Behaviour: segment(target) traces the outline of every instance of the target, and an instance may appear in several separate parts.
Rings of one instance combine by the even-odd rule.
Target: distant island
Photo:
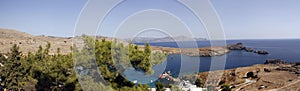
[[[196,38],[184,36],[175,36],[171,37],[164,37],[156,38],[152,37],[154,38],[150,37],[143,37],[127,38],[122,39],[126,41],[128,42],[139,43],[144,43],[151,42],[149,43],[158,42],[169,42],[184,41],[203,41],[208,39],[204,38]]]

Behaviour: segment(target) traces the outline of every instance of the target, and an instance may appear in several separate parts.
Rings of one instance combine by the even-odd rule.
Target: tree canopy
[[[60,54],[60,49],[57,49],[57,54],[49,54],[49,49],[51,48],[51,44],[49,42],[44,49],[42,45],[38,47],[38,51],[34,53],[30,52],[26,54],[19,51],[19,46],[15,44],[12,46],[11,50],[8,54],[8,58],[5,58],[4,55],[0,54],[0,61],[4,66],[0,68],[0,76],[2,80],[1,83],[9,89],[14,90],[36,90],[40,91],[59,90],[74,90],[78,91],[83,90],[82,85],[86,84],[92,88],[95,87],[100,87],[105,88],[108,86],[112,88],[106,88],[112,90],[129,91],[148,91],[148,85],[136,85],[123,77],[120,73],[128,67],[132,67],[140,71],[147,73],[153,72],[152,67],[154,64],[158,64],[162,62],[166,59],[166,55],[162,53],[152,53],[151,48],[149,42],[145,45],[144,49],[140,49],[137,45],[132,44],[126,45],[112,41],[107,41],[104,39],[100,40],[95,40],[87,36],[82,36],[85,44],[82,50],[77,49],[73,46],[72,48],[73,52],[65,55]],[[94,66],[100,71],[101,76],[106,83],[97,80],[94,75],[97,71],[91,70]],[[85,77],[84,82],[79,83],[78,76],[84,75],[88,75],[87,74],[92,76]],[[81,65],[83,68],[77,72],[80,75],[76,75],[76,67],[80,67]],[[92,64],[90,60],[94,60],[97,64]],[[73,62],[75,57],[77,61],[75,64]],[[96,84],[89,84],[94,83]]]

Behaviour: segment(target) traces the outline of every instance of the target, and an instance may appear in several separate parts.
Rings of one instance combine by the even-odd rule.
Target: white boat
[[[132,82],[136,84],[137,82],[137,80],[135,80]]]

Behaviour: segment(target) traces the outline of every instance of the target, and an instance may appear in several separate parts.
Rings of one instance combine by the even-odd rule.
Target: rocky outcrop
[[[245,51],[248,52],[253,52],[255,50],[252,48],[245,48]]]
[[[224,55],[229,52],[231,51],[225,47],[211,47],[195,48],[178,48],[162,47],[154,46],[151,48],[155,51],[160,51],[164,53],[171,54],[183,54],[189,56],[191,56],[196,57],[194,56],[206,57],[219,56]]]
[[[230,50],[245,50],[247,52],[252,52],[263,55],[270,54],[265,50],[256,50],[255,52],[253,48],[247,48],[247,47],[242,44],[244,43],[237,43],[235,44],[229,45],[226,47]]]
[[[254,51],[254,53],[260,54],[264,55],[269,54],[266,50],[256,50],[258,51]]]
[[[286,62],[280,59],[267,59],[264,64],[285,64]]]
[[[226,47],[230,50],[245,50],[247,52],[253,52],[258,54],[265,55],[266,55],[270,53],[265,50],[255,50],[255,52],[253,48],[249,48],[243,45],[244,44],[240,42],[235,44],[229,45]]]
[[[235,43],[237,44],[228,45],[227,48],[231,50],[244,50],[246,47],[241,43]]]
[[[278,66],[275,70],[280,71],[285,71],[295,74],[297,74],[299,77],[300,73],[300,67],[299,63],[288,63],[283,60],[279,59],[269,59],[267,60],[266,60],[265,64],[274,64]]]
[[[271,70],[267,68],[264,68],[264,72],[271,72]]]
[[[183,54],[190,56],[196,56],[205,57],[220,56],[224,55],[229,52],[231,51],[224,47],[208,47],[206,48],[199,48],[198,51],[193,50],[195,51],[192,50],[194,49],[190,49],[190,51],[187,51],[183,50]]]
[[[296,66],[300,66],[300,62],[296,62],[295,65]]]
[[[296,74],[299,76],[300,76],[300,66],[298,65],[289,64],[288,66],[280,66],[274,70],[282,71],[286,71],[291,73]]]

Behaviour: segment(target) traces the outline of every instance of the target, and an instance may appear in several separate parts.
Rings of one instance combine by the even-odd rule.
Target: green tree
[[[203,86],[201,82],[201,79],[199,78],[197,78],[195,82],[195,85],[198,87],[202,87]]]
[[[42,60],[43,58],[43,49],[41,45],[40,45],[37,52],[36,52],[35,56],[36,60]]]
[[[179,87],[172,84],[169,84],[169,89],[170,87],[171,91],[184,91],[179,88]]]
[[[157,91],[165,91],[165,87],[164,84],[160,83],[162,82],[158,82],[155,84],[156,90]]]
[[[150,57],[151,53],[151,51],[150,44],[148,43],[146,43],[144,50],[144,52],[145,58]]]
[[[91,87],[96,87],[98,86],[102,88],[111,87],[110,90],[133,91],[148,91],[148,85],[136,85],[128,80],[121,76],[119,72],[122,72],[123,69],[120,71],[120,63],[126,66],[132,65],[136,69],[146,72],[152,71],[152,65],[154,62],[151,56],[152,55],[151,51],[150,44],[146,44],[145,50],[140,50],[137,45],[131,44],[128,46],[126,46],[121,43],[114,42],[103,39],[99,41],[85,35],[82,35],[85,44],[82,50],[76,49],[76,46],[71,47],[73,52],[74,53],[64,54],[65,55],[60,54],[60,49],[57,50],[57,53],[50,56],[49,53],[49,49],[51,48],[51,44],[48,42],[44,50],[42,46],[38,46],[38,51],[34,53],[29,52],[27,55],[22,55],[17,45],[13,46],[8,54],[7,60],[1,53],[0,56],[0,62],[4,64],[4,67],[0,67],[2,82],[4,84],[10,89],[15,90],[40,90],[45,91],[56,90],[60,91],[61,90],[74,91],[83,90],[79,84],[78,79],[73,68],[74,66],[76,67],[80,66],[84,67],[83,70],[87,70],[89,71],[85,74],[91,77],[87,77],[82,83],[87,85]],[[96,70],[92,68],[98,67],[101,72],[101,76],[107,84],[103,84],[100,80],[93,77],[99,77]],[[73,57],[76,62],[73,65]],[[158,54],[155,54],[159,57],[163,57]],[[96,63],[95,65],[94,60]]]
[[[231,91],[231,89],[229,85],[225,84],[224,83],[221,87],[222,90],[220,91]]]
[[[27,81],[26,75],[25,77],[24,73],[25,74],[23,65],[21,63],[21,51],[20,53],[19,48],[15,43],[10,50],[10,52],[8,58],[6,62],[4,62],[4,66],[5,67],[1,68],[1,76],[3,79],[2,83],[4,83],[4,85],[9,87],[14,90],[20,90],[24,88],[22,88],[25,84],[23,83]]]
[[[6,59],[4,55],[0,53],[0,63],[3,62],[7,61],[6,60]]]
[[[47,42],[46,49],[45,49],[43,54],[46,55],[48,55],[50,50],[51,44],[50,42]]]

